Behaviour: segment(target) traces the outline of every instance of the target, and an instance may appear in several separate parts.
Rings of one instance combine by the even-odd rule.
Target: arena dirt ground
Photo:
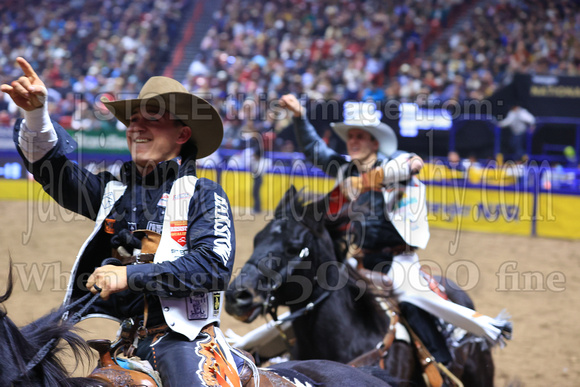
[[[494,349],[497,386],[505,386],[517,379],[526,386],[577,386],[580,379],[580,346],[578,297],[580,293],[580,242],[466,232],[459,233],[434,229],[428,249],[419,253],[423,261],[432,260],[459,282],[468,286],[479,312],[494,316],[504,307],[512,314],[515,330],[513,339],[505,349]],[[29,322],[58,306],[63,298],[68,274],[77,251],[92,228],[93,223],[61,210],[55,205],[11,201],[0,203],[1,225],[0,229],[1,263],[0,289],[4,289],[8,268],[9,255],[13,259],[17,274],[37,272],[37,278],[27,284],[19,278],[13,296],[5,305],[11,318],[19,325]],[[262,214],[253,220],[236,220],[237,242],[236,267],[240,267],[251,253],[253,236],[267,223]],[[85,338],[113,338],[116,332],[116,324],[107,320],[93,320],[81,322]],[[242,324],[225,315],[223,319],[223,330],[230,328],[242,335],[263,322],[256,322],[252,326]],[[500,277],[501,270],[512,275]],[[85,372],[82,368],[74,372],[79,375]]]

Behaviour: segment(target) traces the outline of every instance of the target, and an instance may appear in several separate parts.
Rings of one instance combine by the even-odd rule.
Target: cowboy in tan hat
[[[160,374],[164,384],[170,386],[189,386],[214,385],[216,374],[210,371],[217,354],[206,345],[211,341],[225,353],[225,365],[233,362],[219,327],[223,298],[234,264],[235,240],[232,214],[226,194],[216,182],[196,177],[195,160],[213,153],[220,145],[223,135],[222,123],[217,111],[206,101],[190,93],[177,81],[164,77],[154,77],[146,81],[137,99],[103,102],[115,117],[127,126],[126,137],[132,160],[122,166],[120,179],[107,172],[93,174],[67,159],[67,154],[75,150],[76,144],[63,128],[49,118],[46,105],[47,89],[29,63],[21,57],[16,60],[25,75],[1,87],[23,111],[24,119],[15,125],[15,142],[26,166],[43,187],[60,205],[95,221],[94,230],[81,248],[72,270],[65,303],[71,303],[90,291],[96,293],[100,288],[102,299],[90,309],[87,317],[103,316],[121,321],[129,319],[140,329],[137,349],[128,344],[126,349],[149,361]],[[235,371],[227,376],[234,385],[240,385]]]

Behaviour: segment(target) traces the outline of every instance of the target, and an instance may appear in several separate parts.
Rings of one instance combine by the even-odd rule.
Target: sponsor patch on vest
[[[177,258],[185,255],[186,254],[186,250],[178,249],[171,249],[171,255]]]
[[[115,233],[114,229],[114,225],[116,221],[116,219],[114,219],[108,218],[104,220],[104,231],[109,234],[113,234]]]
[[[186,192],[182,192],[184,193],[177,194],[173,196],[173,200],[184,199],[190,198],[191,196],[191,194]]]
[[[147,229],[160,234],[162,233],[163,226],[162,224],[157,222],[149,221],[147,225]]]
[[[169,198],[169,194],[168,193],[164,193],[161,197],[158,203],[157,202],[157,206],[165,208],[167,206],[167,202]]]
[[[187,224],[186,220],[180,221],[170,221],[170,231],[172,239],[182,246],[185,246],[186,242]]]
[[[215,207],[215,212],[214,235],[215,237],[213,251],[223,260],[224,264],[227,264],[232,251],[231,240],[231,220],[229,216],[229,208],[227,200],[216,193],[214,193]]]
[[[114,194],[112,192],[108,192],[103,196],[102,203],[103,208],[106,210],[110,209],[114,204],[115,202],[114,198]]]
[[[196,294],[186,299],[187,306],[188,320],[202,320],[208,318],[208,309],[209,307],[207,294]]]
[[[219,315],[221,300],[221,293],[217,292],[213,293],[213,315],[214,317]]]

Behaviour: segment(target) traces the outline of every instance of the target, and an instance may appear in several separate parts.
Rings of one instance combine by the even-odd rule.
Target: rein
[[[271,292],[277,288],[275,287],[269,289],[264,306],[264,314],[268,313],[278,325],[288,321],[292,322],[298,318],[307,314],[327,299],[331,295],[331,290],[325,289],[315,300],[310,302],[303,307],[293,312],[287,316],[278,320],[277,309],[279,305],[275,303],[276,297]],[[298,256],[301,260],[309,256],[310,254],[308,247],[304,247],[300,252]],[[316,280],[316,275],[313,279]]]
[[[100,288],[95,285],[94,286],[97,290],[96,294],[89,293],[79,299],[65,308],[61,318],[64,322],[67,320],[67,314],[71,309],[88,300],[84,306],[70,318],[69,322],[71,325],[75,325],[80,321],[87,311],[97,300],[100,296],[101,292]],[[28,375],[54,348],[57,344],[59,339],[54,337],[46,343],[26,365],[25,369],[18,377],[15,381],[20,380]]]
[[[277,314],[275,310],[278,306],[272,306],[270,311],[268,312],[272,317],[277,324],[281,324],[287,321],[293,321],[296,319],[305,315],[314,309],[317,305],[321,304],[324,300],[330,296],[330,292],[331,291],[327,290],[320,295],[317,299],[287,316],[281,319],[277,319]]]

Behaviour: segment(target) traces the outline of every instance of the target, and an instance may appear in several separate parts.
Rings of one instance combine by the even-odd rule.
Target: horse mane
[[[72,324],[62,319],[63,311],[62,307],[53,311],[25,326],[20,329],[8,318],[5,306],[1,305],[0,312],[0,357],[3,363],[0,369],[0,379],[3,385],[7,383],[12,386],[95,386],[100,385],[96,380],[85,378],[69,378],[69,373],[59,356],[66,346],[58,346],[50,351],[31,371],[26,374],[27,364],[39,351],[46,344],[54,338],[64,341],[73,354],[76,363],[84,364],[90,355],[90,349],[82,338],[75,332]],[[12,273],[12,262],[10,262],[9,276],[6,292],[0,296],[0,304],[8,300],[12,293],[14,286],[14,281]]]
[[[0,297],[0,318],[4,317],[7,313],[3,304],[4,302],[8,300],[12,293],[13,289],[13,276],[12,265],[12,261],[10,260],[9,272],[8,275],[9,279],[6,292],[2,295]]]
[[[325,196],[309,191],[305,188],[297,190],[295,186],[291,185],[279,202],[275,211],[275,218],[287,217],[291,215],[298,220],[304,219],[307,215],[313,216],[318,220],[322,219],[325,212],[324,202]]]
[[[274,213],[275,219],[281,219],[291,217],[295,220],[304,224],[318,237],[321,237],[325,231],[329,232],[333,245],[337,261],[343,262],[347,251],[347,246],[343,232],[338,230],[348,222],[348,214],[344,212],[339,213],[337,217],[329,218],[327,211],[328,205],[328,199],[327,195],[322,195],[308,191],[304,188],[298,190],[292,185],[286,192],[280,201]]]
[[[388,328],[389,318],[376,299],[384,296],[371,282],[346,262],[346,244],[342,236],[338,237],[340,233],[335,226],[346,222],[346,212],[342,214],[330,224],[325,209],[327,208],[326,197],[307,192],[302,188],[299,192],[292,186],[286,193],[276,210],[276,218],[280,218],[289,213],[302,215],[295,219],[310,229],[320,239],[325,231],[329,234],[337,261],[347,267],[348,278],[346,286],[348,288],[355,313],[367,316],[367,323],[384,329]]]

